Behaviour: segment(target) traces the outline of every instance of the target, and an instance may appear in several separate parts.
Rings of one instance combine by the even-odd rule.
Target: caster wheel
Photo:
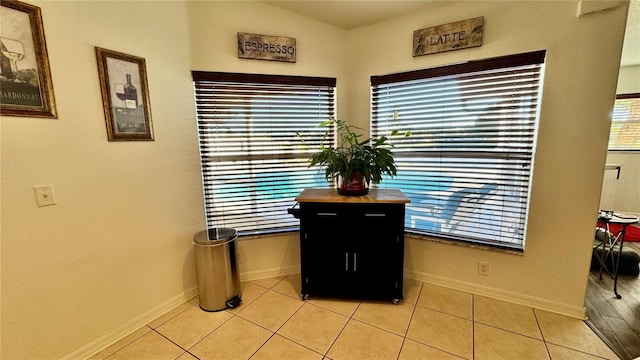
[[[303,301],[305,301],[309,299],[309,295],[307,294],[302,294],[301,298],[302,298]]]
[[[393,299],[392,302],[394,304],[398,304],[400,300],[401,299]]]

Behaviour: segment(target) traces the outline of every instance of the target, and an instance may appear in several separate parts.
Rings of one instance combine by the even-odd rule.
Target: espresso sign
[[[296,63],[296,39],[287,37],[265,35],[237,32],[238,50],[238,57],[240,58],[288,62]]]
[[[413,57],[461,49],[482,46],[483,24],[484,20],[483,16],[471,19],[465,20],[414,31],[413,36]]]

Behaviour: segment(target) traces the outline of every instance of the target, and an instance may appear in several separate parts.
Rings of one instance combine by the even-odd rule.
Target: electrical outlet
[[[33,187],[35,197],[37,206],[40,207],[54,205],[56,204],[56,202],[53,190],[53,185],[39,185]]]
[[[481,275],[488,276],[489,274],[489,263],[484,261],[479,261],[478,264],[478,274]]]

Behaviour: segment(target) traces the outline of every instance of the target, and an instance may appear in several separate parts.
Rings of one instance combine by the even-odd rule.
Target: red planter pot
[[[338,186],[337,191],[340,195],[351,196],[360,196],[365,195],[369,192],[369,188],[367,182],[362,173],[353,173],[350,178],[348,182],[343,180],[342,176],[338,176]]]

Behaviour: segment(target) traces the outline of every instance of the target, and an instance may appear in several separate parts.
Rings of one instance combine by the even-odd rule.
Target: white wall
[[[640,65],[631,65],[629,66],[625,66],[620,68],[619,72],[617,88],[617,94],[640,93]]]
[[[620,177],[616,180],[615,171],[606,171],[605,174],[601,197],[601,208],[612,209],[618,211],[635,214],[640,216],[640,153],[636,152],[608,152],[606,161],[610,164],[617,164],[621,166]],[[640,65],[620,67],[617,90],[617,94],[621,94],[640,93]]]
[[[18,117],[1,117],[2,241],[2,359],[57,359],[76,351],[90,351],[92,346],[103,346],[117,334],[122,335],[195,293],[195,270],[192,254],[191,237],[204,227],[199,161],[189,57],[189,36],[185,3],[179,2],[28,1],[41,7],[59,119],[55,120]],[[146,58],[152,117],[156,140],[152,142],[108,142],[98,79],[95,45]],[[32,185],[53,184],[57,206],[36,208]]]
[[[365,127],[369,113],[369,76],[411,70],[543,49],[547,50],[546,69],[531,194],[531,202],[526,239],[526,251],[521,255],[410,238],[406,242],[405,274],[421,279],[578,316],[584,315],[584,301],[589,267],[594,224],[597,211],[608,138],[609,116],[614,98],[627,9],[626,2],[615,9],[576,18],[577,2],[569,1],[532,2],[475,1],[453,3],[423,12],[355,30],[349,33],[349,119]],[[483,43],[481,47],[413,58],[411,48],[413,30],[471,18],[484,15],[485,22]],[[476,263],[481,260],[489,262],[491,271],[490,276],[478,276]]]

